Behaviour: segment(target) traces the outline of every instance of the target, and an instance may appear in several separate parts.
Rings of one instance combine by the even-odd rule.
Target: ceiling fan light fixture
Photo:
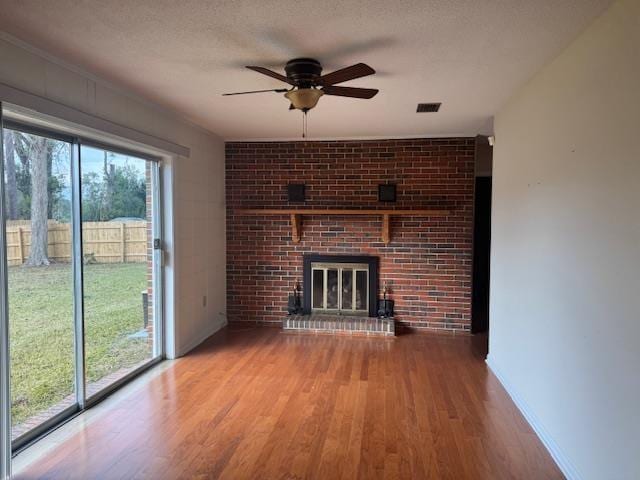
[[[320,98],[324,93],[322,90],[313,88],[299,88],[287,92],[284,96],[290,101],[294,108],[304,111],[308,111],[316,106]]]

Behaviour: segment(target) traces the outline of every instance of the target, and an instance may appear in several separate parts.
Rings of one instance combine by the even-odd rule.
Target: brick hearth
[[[319,333],[356,334],[372,335],[395,336],[395,323],[393,319],[352,316],[342,315],[312,314],[310,315],[297,315],[287,316],[283,321],[283,329],[308,332]]]

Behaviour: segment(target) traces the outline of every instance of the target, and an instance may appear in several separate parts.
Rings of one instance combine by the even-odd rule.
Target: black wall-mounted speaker
[[[381,202],[396,202],[396,184],[378,184],[378,200]]]
[[[289,202],[305,202],[305,184],[287,184],[287,193]]]

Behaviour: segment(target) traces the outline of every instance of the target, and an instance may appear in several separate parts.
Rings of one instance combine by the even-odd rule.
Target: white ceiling
[[[490,126],[491,118],[510,95],[548,61],[558,54],[570,41],[610,4],[611,0],[300,0],[296,1],[170,0],[0,0],[0,28],[18,38],[168,108],[226,139],[298,138],[302,113],[288,111],[289,104],[280,94],[270,93],[222,98],[221,93],[255,89],[278,88],[284,84],[241,67],[245,65],[263,65],[281,72],[286,60],[299,56],[313,56],[322,62],[326,72],[363,61],[380,73],[343,84],[381,89],[372,101],[324,96],[309,116],[309,134],[315,138],[394,137],[406,136],[475,135]],[[415,114],[418,102],[443,102],[438,114]]]

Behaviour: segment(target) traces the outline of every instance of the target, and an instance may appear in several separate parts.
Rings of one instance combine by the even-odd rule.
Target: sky
[[[100,174],[103,172],[104,150],[91,147],[83,146],[81,150],[81,168],[83,174],[93,172]],[[107,161],[118,166],[124,166],[128,164],[137,170],[143,179],[145,175],[146,160],[109,152]]]

